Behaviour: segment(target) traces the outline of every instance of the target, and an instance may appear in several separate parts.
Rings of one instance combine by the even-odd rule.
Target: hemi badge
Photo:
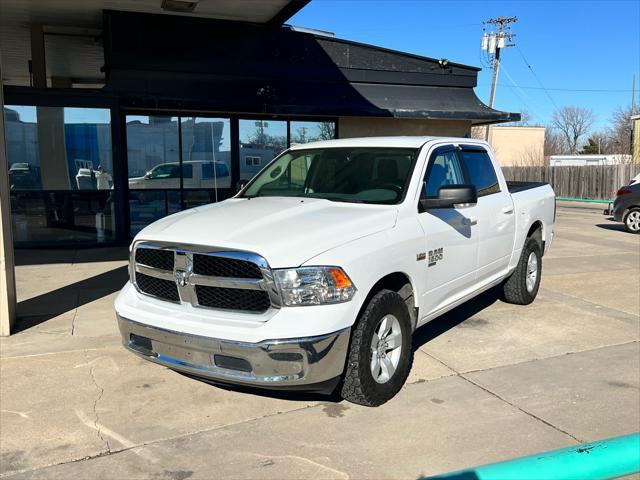
[[[416,260],[418,261],[425,260],[426,258],[426,254],[425,252],[421,252],[416,255]]]

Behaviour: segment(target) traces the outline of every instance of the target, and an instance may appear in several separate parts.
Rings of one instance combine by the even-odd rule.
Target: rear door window
[[[471,149],[463,148],[460,156],[470,182],[476,187],[478,197],[497,193],[501,191],[495,170],[492,162],[487,152],[482,149]]]

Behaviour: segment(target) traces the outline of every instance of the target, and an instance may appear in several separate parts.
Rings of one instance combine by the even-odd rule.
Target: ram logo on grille
[[[180,287],[186,287],[189,283],[189,279],[191,275],[191,272],[187,270],[176,270],[174,273],[176,280],[176,281]]]

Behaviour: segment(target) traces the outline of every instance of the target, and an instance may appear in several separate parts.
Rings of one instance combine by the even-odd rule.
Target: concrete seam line
[[[112,438],[128,449],[135,450],[137,447],[134,442],[126,438],[120,434],[108,428],[102,424],[92,420],[85,415],[82,411],[76,409],[75,412],[77,417],[88,427],[98,431],[98,433],[101,437],[105,435]],[[134,452],[138,455],[153,463],[157,463],[158,459],[150,452],[145,452],[144,450],[136,451]],[[110,455],[111,449],[92,458]]]
[[[466,374],[482,372],[523,365],[523,364],[559,358],[566,356],[583,354],[584,353],[592,352],[603,349],[608,348],[624,346],[634,344],[640,342],[640,340],[634,340],[626,342],[600,346],[583,350],[562,353],[557,355],[553,355],[546,357],[540,357],[522,361],[511,364],[501,365],[482,369],[468,370],[457,374],[461,376]]]
[[[100,348],[90,348],[88,349],[65,350],[56,352],[49,352],[33,354],[26,355],[4,356],[0,356],[0,358],[5,360],[12,359],[16,359],[36,357],[42,356],[62,354],[65,353],[75,353],[91,351],[95,351]],[[54,334],[53,332],[39,332],[41,333]],[[55,333],[57,335],[63,335],[61,334]]]
[[[570,433],[560,428],[530,412],[510,402],[504,398],[480,384],[473,381],[461,374],[460,373],[460,378],[461,378],[472,384],[509,405],[515,408],[525,414],[535,419],[557,431],[564,434],[568,436],[580,444],[585,442]]]
[[[100,452],[94,455],[69,460],[33,468],[20,470],[4,473],[0,473],[0,478],[13,475],[29,472],[34,472],[63,465],[96,459],[101,457],[114,455],[138,448],[149,446],[153,446],[163,442],[167,442],[181,438],[215,431],[244,424],[279,415],[284,415],[312,408],[321,407],[324,405],[318,404],[316,405],[308,405],[285,412],[278,412],[254,418],[243,420],[233,423],[176,435],[134,444],[128,447]]]
[[[322,470],[325,470],[331,473],[339,475],[346,480],[347,480],[351,477],[347,473],[333,468],[310,459],[305,457],[294,455],[267,455],[251,452],[247,452],[251,455],[263,458],[271,459],[276,458],[285,459],[300,460],[304,462],[312,465],[318,467],[317,474]]]
[[[431,358],[435,360],[447,368],[453,371],[456,375],[460,375],[460,372],[458,371],[441,360],[433,355],[425,351],[418,349],[421,352]],[[447,375],[450,376],[452,375]],[[445,377],[440,377],[443,378]]]
[[[572,305],[580,309],[592,311],[595,306],[598,310],[618,314],[625,317],[625,321],[629,316],[632,321],[637,322],[638,316],[632,313],[599,304],[568,293],[558,292],[546,288],[542,288],[541,290],[543,294],[556,301],[560,301],[561,298],[573,300]]]

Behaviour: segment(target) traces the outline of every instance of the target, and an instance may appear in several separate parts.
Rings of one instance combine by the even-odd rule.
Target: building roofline
[[[318,34],[308,33],[320,40],[328,40],[332,42],[374,49],[383,52],[415,59],[425,61],[438,63],[442,60],[446,60],[448,65],[477,72],[482,70],[482,68],[464,64],[453,62],[447,59],[439,59],[397,50],[366,43],[354,41],[337,37],[329,37]]]
[[[292,0],[279,11],[272,19],[265,23],[265,25],[273,27],[280,27],[297,13],[308,4],[309,4],[311,0]]]
[[[528,129],[532,130],[535,129],[542,130],[546,130],[546,126],[525,125],[499,125],[494,127],[494,128],[507,129]]]

